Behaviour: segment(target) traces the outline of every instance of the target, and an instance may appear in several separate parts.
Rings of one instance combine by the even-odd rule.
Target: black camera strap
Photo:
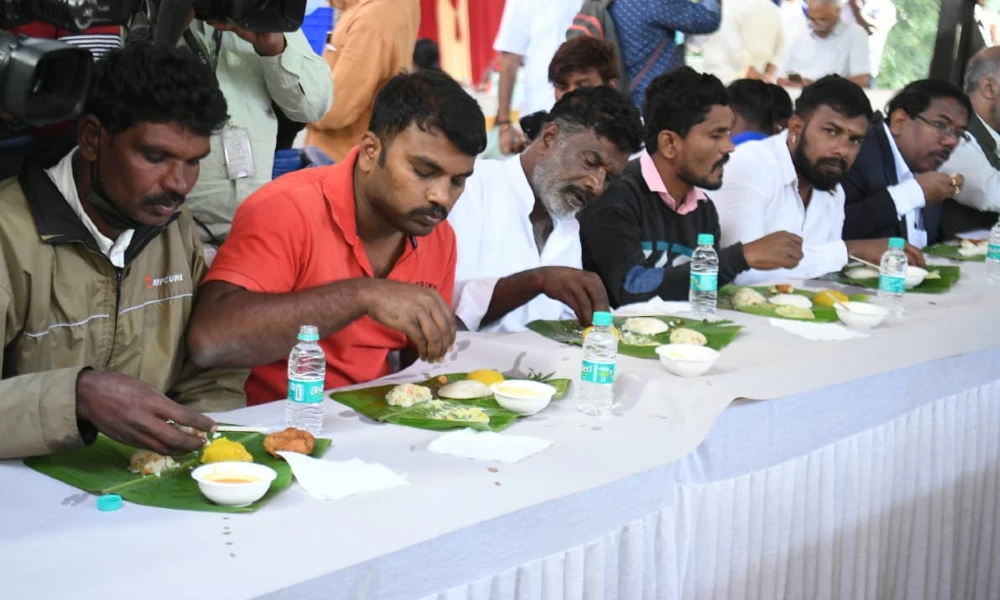
[[[210,62],[205,48],[190,29],[186,29],[183,35],[185,42],[196,55],[201,63],[211,68],[214,72],[217,68],[221,50],[221,43],[223,35],[223,31],[215,30],[212,37],[212,41],[214,45],[214,53],[213,60]]]

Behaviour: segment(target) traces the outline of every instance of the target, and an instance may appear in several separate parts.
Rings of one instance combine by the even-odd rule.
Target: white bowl
[[[706,346],[702,346],[683,344],[669,344],[657,347],[656,352],[664,368],[672,374],[683,377],[696,377],[708,372],[721,354],[717,351]]]
[[[850,328],[864,330],[871,329],[881,324],[888,314],[888,311],[883,307],[874,304],[863,302],[847,302],[849,310],[838,304],[834,305],[835,310],[838,317],[842,322]]]
[[[927,276],[929,272],[922,268],[914,266],[908,266],[907,269],[905,284],[906,289],[911,289],[921,284]]]
[[[221,462],[204,465],[197,468],[190,475],[197,481],[200,491],[211,501],[220,505],[236,507],[245,507],[260,499],[266,494],[277,474],[273,469],[264,465],[246,462]],[[248,481],[234,482],[226,482],[225,479],[244,479]]]
[[[557,391],[554,387],[540,382],[529,380],[509,380],[491,385],[490,388],[494,395],[495,400],[505,409],[524,415],[532,415],[546,408]]]

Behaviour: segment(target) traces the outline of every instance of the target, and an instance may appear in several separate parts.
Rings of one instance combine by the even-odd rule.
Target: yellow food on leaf
[[[207,464],[221,462],[253,462],[253,457],[241,443],[233,441],[224,437],[220,437],[207,446],[203,452],[201,459],[202,463]]]
[[[848,303],[850,300],[846,294],[836,290],[823,290],[818,292],[814,298],[814,304],[822,306],[833,307],[838,300],[842,303]]]
[[[586,338],[587,335],[593,330],[593,326],[589,326],[582,331],[581,339]],[[611,329],[615,336],[621,341],[621,335],[619,331],[616,327],[612,326]]]
[[[477,381],[487,386],[502,382],[504,381],[504,376],[498,371],[490,369],[478,369],[469,373],[466,378],[468,380]]]

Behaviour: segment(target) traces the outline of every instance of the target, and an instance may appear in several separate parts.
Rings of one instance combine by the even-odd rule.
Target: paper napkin
[[[554,443],[549,440],[524,436],[504,435],[493,432],[483,432],[470,429],[463,429],[442,435],[428,445],[429,452],[477,460],[494,461],[513,464],[549,448]]]
[[[380,464],[370,464],[358,459],[337,462],[320,460],[302,454],[290,452],[278,452],[289,464],[298,483],[312,496],[319,499],[336,499],[388,489],[408,484],[407,480]]]
[[[646,302],[636,303],[627,305],[614,310],[614,316],[619,317],[653,316],[674,315],[680,316],[679,313],[690,312],[690,306],[689,302],[679,301],[665,301],[659,297],[655,297]]]
[[[836,341],[868,337],[868,335],[847,328],[837,323],[817,323],[771,318],[769,324],[785,331],[809,340]]]

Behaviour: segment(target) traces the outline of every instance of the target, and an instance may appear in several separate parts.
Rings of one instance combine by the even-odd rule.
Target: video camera
[[[92,26],[128,24],[135,14],[143,10],[143,0],[41,0],[0,0],[0,121],[6,124],[41,126],[67,121],[80,114],[92,74],[93,58],[90,51],[59,42],[10,34],[6,30],[34,21],[43,21],[65,30],[80,32]],[[301,28],[307,0],[159,0],[153,42],[176,46],[188,23],[191,8],[199,20],[227,22],[250,31],[265,32],[289,32]]]

